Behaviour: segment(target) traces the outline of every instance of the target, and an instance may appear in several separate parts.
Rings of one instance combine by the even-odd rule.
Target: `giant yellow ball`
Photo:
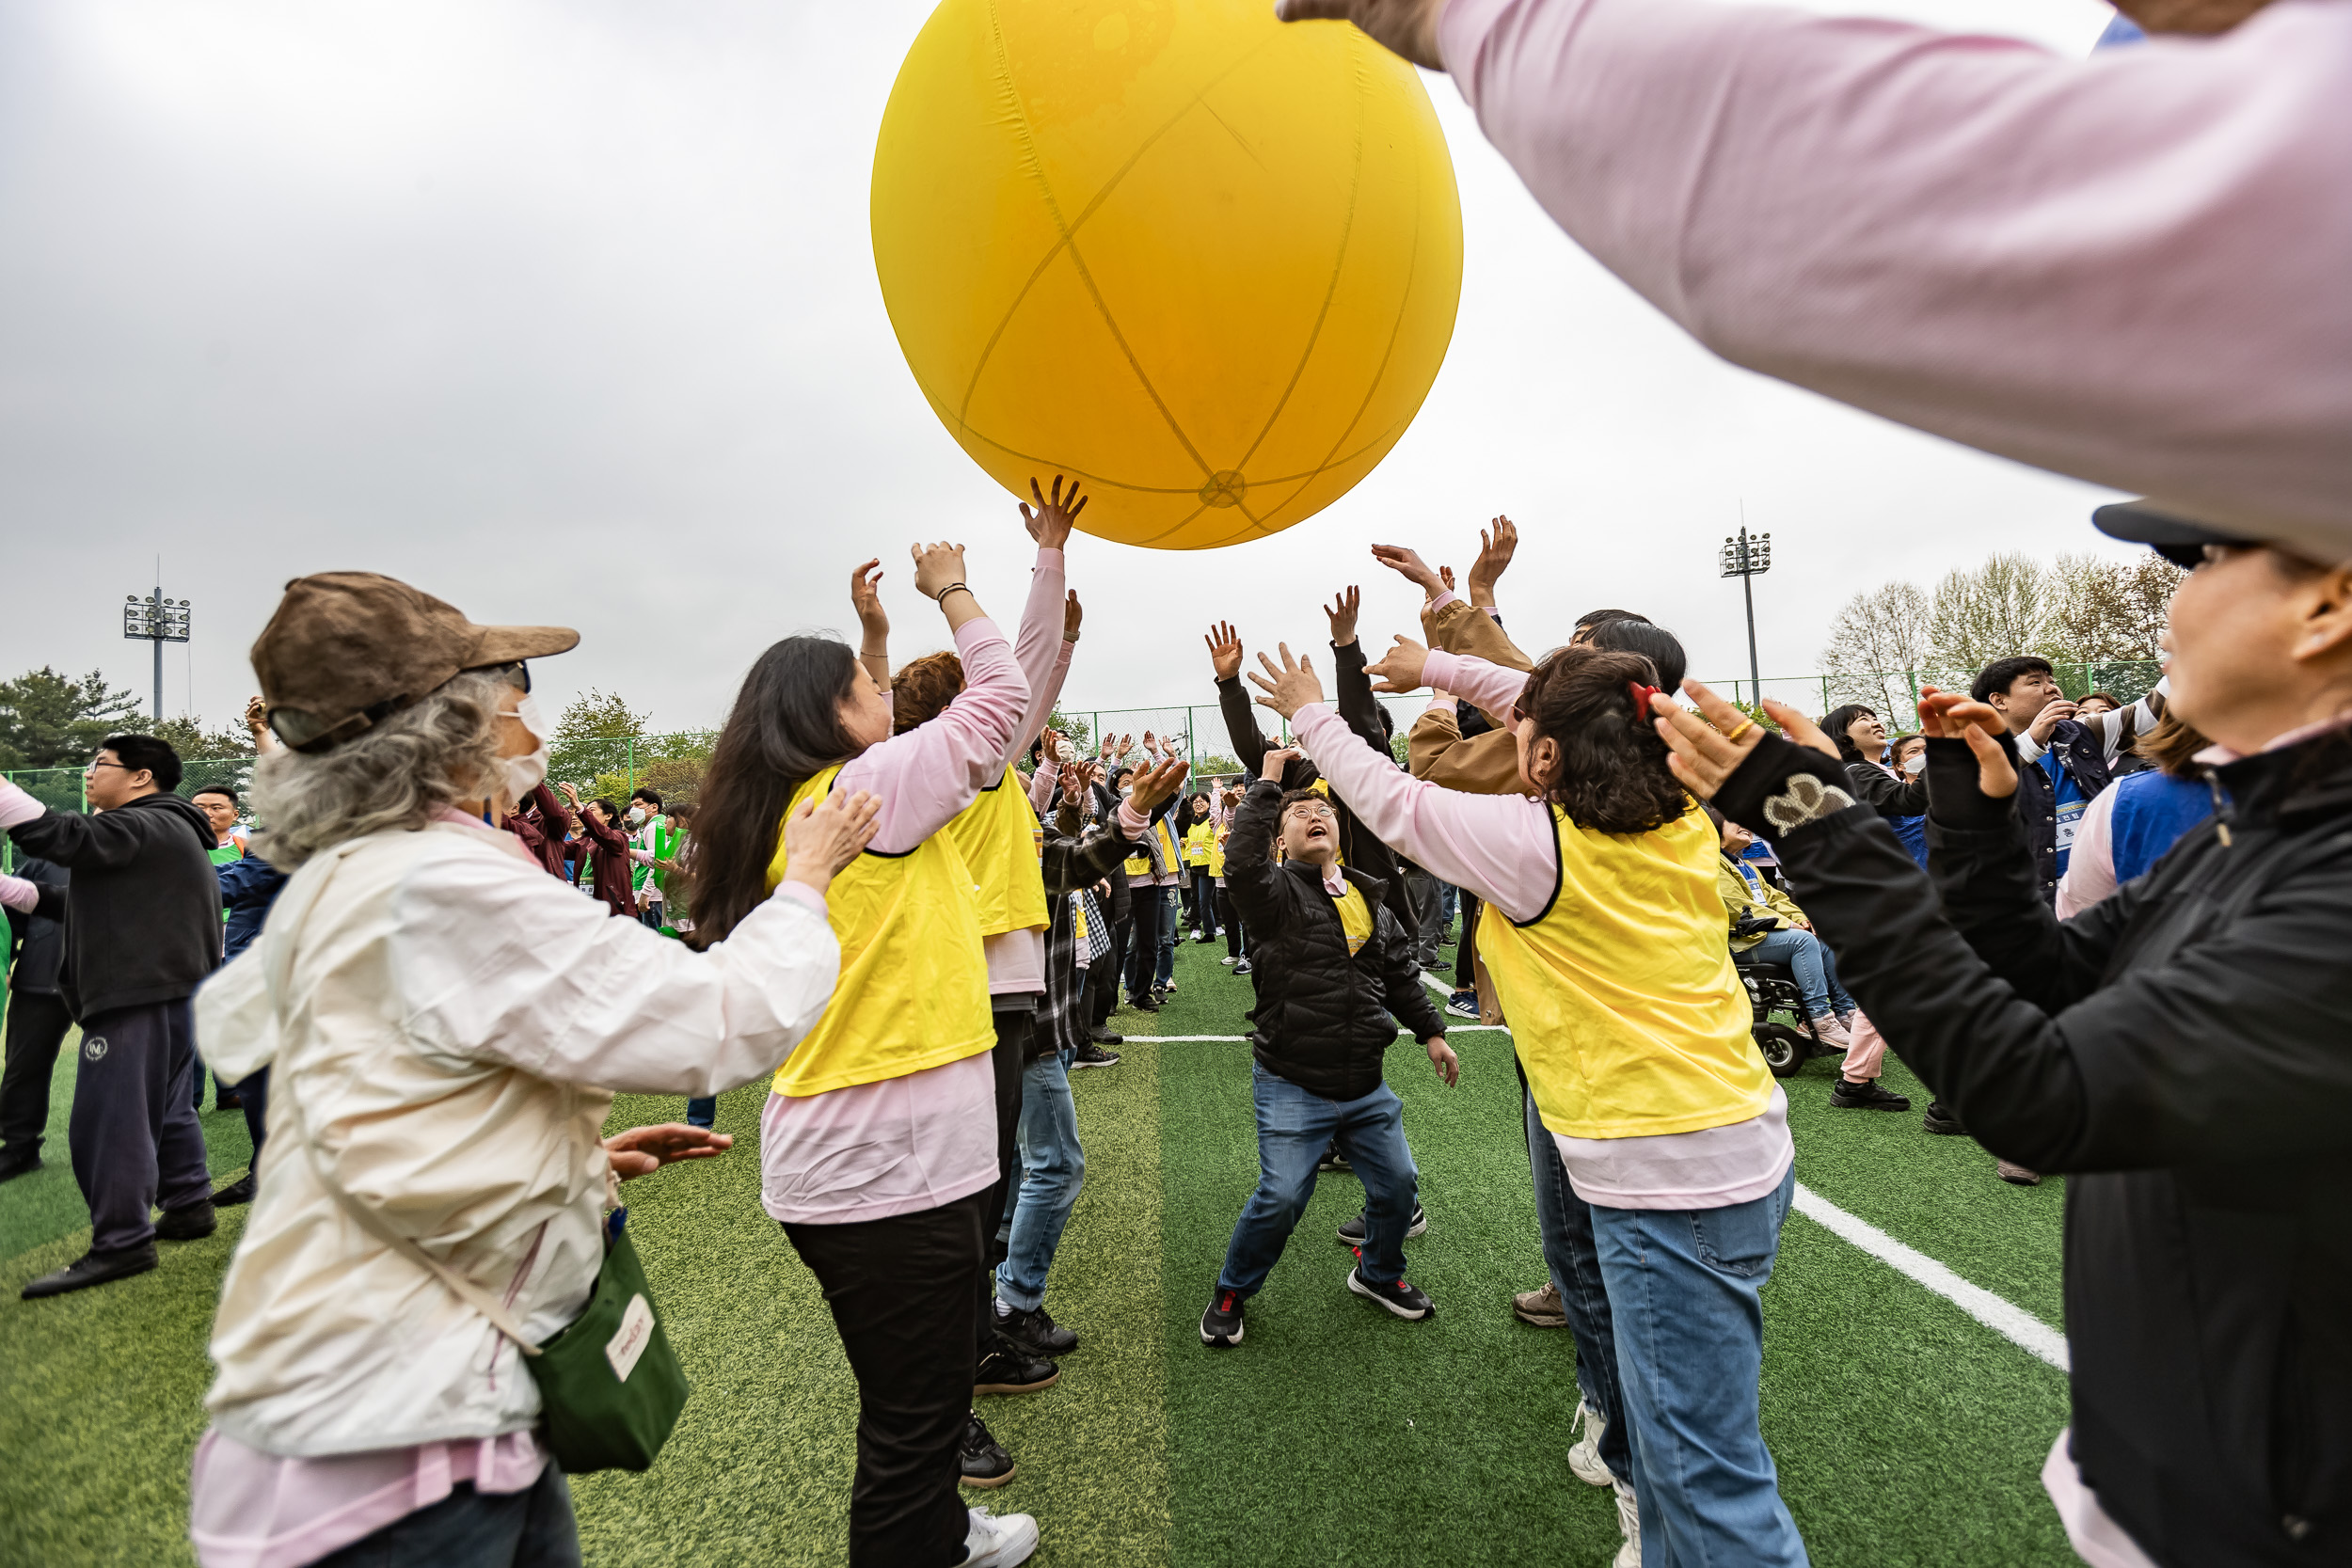
[[[956,441],[993,477],[1025,498],[1031,474],[1080,475],[1094,494],[1081,525],[1103,537],[1165,549],[1210,548],[1267,535],[1310,516],[1361,481],[1401,437],[1431,387],[1452,335],[1463,245],[1454,174],[1432,107],[1414,70],[1344,24],[1278,24],[1268,0],[944,0],[924,26],[898,74],[879,135],[870,199],[876,265],[890,318],[917,384]]]

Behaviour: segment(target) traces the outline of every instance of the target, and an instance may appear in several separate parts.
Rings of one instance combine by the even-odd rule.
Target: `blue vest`
[[[1924,816],[1887,818],[1889,824],[1906,849],[1917,864],[1924,870],[1928,863],[1928,848],[1925,829],[1926,816]]]
[[[2115,880],[2119,887],[2140,877],[2190,829],[2213,815],[2212,792],[2204,782],[2177,779],[2157,769],[2127,775],[2112,786],[2116,794],[2111,828],[2112,859]]]

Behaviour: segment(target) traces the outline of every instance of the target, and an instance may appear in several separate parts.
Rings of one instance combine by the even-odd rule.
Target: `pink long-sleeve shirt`
[[[900,1077],[799,1098],[771,1094],[763,1113],[762,1204],[772,1217],[785,1223],[841,1223],[876,1219],[939,1207],[985,1187],[996,1178],[994,1081],[986,1053]],[[930,721],[869,748],[843,767],[834,785],[836,792],[870,791],[882,799],[872,850],[898,855],[918,847],[1001,776],[1005,758],[1031,694],[1010,646],[993,622],[983,617],[965,623],[954,636],[965,680],[964,689]]]
[[[1476,895],[1514,922],[1534,919],[1552,901],[1559,863],[1558,832],[1549,808],[1528,795],[1470,795],[1413,779],[1354,733],[1328,704],[1312,704],[1299,709],[1291,723],[1301,744],[1338,795],[1376,837],[1431,873]],[[1585,1201],[1615,1208],[1686,1211],[1725,1207],[1763,1196],[1777,1187],[1794,1163],[1785,1097],[1776,1085],[1767,1109],[1748,1119],[1701,1131],[1601,1139],[1553,1133],[1573,1188]],[[1472,657],[1431,652],[1422,679],[1493,713],[1509,713],[1528,675]]]
[[[2012,40],[1698,0],[1452,0],[1439,21],[1440,53],[1486,133],[1563,230],[1723,357],[1970,446],[2150,497],[2185,514],[2304,546],[2325,562],[2352,553],[2352,24],[2343,0],[2279,0],[2222,38],[2165,37],[2077,61]]]
[[[1062,638],[1066,576],[1064,552],[1058,548],[1039,547],[1030,589],[1013,650],[1029,690],[1028,701],[1002,759],[998,774],[1021,758],[1041,731],[1058,699],[1076,644]],[[1046,988],[1043,927],[1031,926],[983,938],[992,996],[1041,994]]]

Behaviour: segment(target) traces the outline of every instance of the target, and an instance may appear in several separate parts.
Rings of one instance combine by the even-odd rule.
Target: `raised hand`
[[[1942,691],[1931,686],[1924,686],[1918,706],[1922,734],[1938,738],[1963,738],[1979,760],[1979,789],[1990,799],[2004,799],[2015,794],[2019,777],[2007,753],[1995,737],[2006,731],[2006,724],[1994,709],[1962,693]]]
[[[1303,760],[1303,752],[1294,745],[1268,750],[1261,758],[1259,771],[1260,778],[1279,784],[1284,776],[1290,764]]]
[[[910,547],[914,566],[914,582],[918,592],[936,601],[946,588],[966,581],[963,546],[942,542],[927,546],[919,544]]]
[[[1683,689],[1699,705],[1696,715],[1676,704],[1662,691],[1652,696],[1652,723],[1669,749],[1669,766],[1676,778],[1701,800],[1710,800],[1769,731],[1696,680],[1685,680]],[[1763,708],[1788,738],[1836,758],[1836,746],[1804,714],[1767,698]]]
[[[1187,763],[1171,757],[1153,767],[1139,769],[1134,776],[1130,802],[1137,812],[1148,817],[1158,806],[1172,797],[1180,787],[1188,770]]]
[[[787,865],[785,879],[798,881],[822,894],[837,873],[852,862],[873,840],[881,799],[866,790],[848,795],[831,793],[820,802],[805,802],[787,816],[784,831]]]
[[[580,803],[577,786],[568,783],[559,783],[556,786],[572,807],[578,808]]]
[[[625,1180],[649,1174],[665,1164],[682,1160],[715,1157],[732,1147],[733,1135],[675,1123],[632,1128],[603,1141],[613,1174]]]
[[[850,585],[852,605],[866,642],[876,648],[886,646],[889,626],[888,618],[879,596],[878,588],[883,575],[879,558],[873,558],[853,569]]]
[[[1394,636],[1391,649],[1381,660],[1366,666],[1366,674],[1380,678],[1373,689],[1375,692],[1406,693],[1419,689],[1423,682],[1423,673],[1429,651],[1423,644],[1400,634]]]
[[[1518,540],[1518,529],[1507,516],[1499,515],[1492,519],[1491,531],[1481,530],[1481,551],[1467,576],[1470,601],[1474,607],[1486,608],[1494,605],[1494,586],[1513,560]]]
[[[1323,607],[1330,626],[1330,641],[1335,647],[1352,644],[1356,640],[1360,590],[1352,584],[1336,595],[1333,603]]]
[[[2045,705],[2032,723],[2028,732],[2037,744],[2046,746],[2057,725],[2065,720],[2074,718],[2077,712],[2076,705],[2069,699],[2058,698]]]
[[[1425,597],[1434,599],[1446,590],[1444,581],[1436,571],[1432,570],[1415,550],[1403,546],[1374,545],[1371,548],[1374,559],[1385,567],[1396,572],[1422,589]]]
[[[1276,711],[1289,721],[1305,705],[1323,701],[1324,693],[1308,659],[1295,658],[1285,643],[1277,644],[1282,662],[1279,668],[1262,652],[1258,657],[1270,680],[1251,672],[1247,678],[1268,695],[1259,697],[1256,702]]]
[[[1453,568],[1449,565],[1440,564],[1438,569],[1440,579],[1447,591],[1452,592],[1456,591],[1456,581]]]
[[[1083,609],[1075,590],[1069,590],[1066,596],[1062,635],[1064,641],[1073,642],[1079,639],[1083,616]]]
[[[1042,548],[1063,549],[1076,519],[1090,499],[1081,496],[1079,483],[1070,480],[1067,497],[1063,491],[1065,479],[1057,474],[1053,482],[1050,499],[1033,476],[1029,483],[1038,507],[1034,515],[1027,503],[1019,503],[1025,525],[1032,539]]]
[[[1444,0],[1278,0],[1276,15],[1283,23],[1321,20],[1351,22],[1375,41],[1414,64],[1440,72],[1447,70],[1438,46],[1438,22]]]
[[[1212,658],[1214,675],[1219,682],[1236,678],[1240,672],[1244,646],[1231,623],[1220,622],[1214,625],[1204,639]]]
[[[1123,760],[1134,748],[1135,738],[1132,733],[1122,734],[1116,744],[1114,756]]]

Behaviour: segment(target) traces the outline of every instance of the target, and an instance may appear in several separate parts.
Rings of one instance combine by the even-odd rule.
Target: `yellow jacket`
[[[1738,864],[1727,856],[1718,855],[1717,886],[1732,925],[1747,914],[1779,918],[1783,928],[1793,928],[1805,918],[1802,911],[1786,893],[1756,873],[1753,887]],[[1734,952],[1744,951],[1761,941],[1765,932],[1732,938],[1729,944]]]

